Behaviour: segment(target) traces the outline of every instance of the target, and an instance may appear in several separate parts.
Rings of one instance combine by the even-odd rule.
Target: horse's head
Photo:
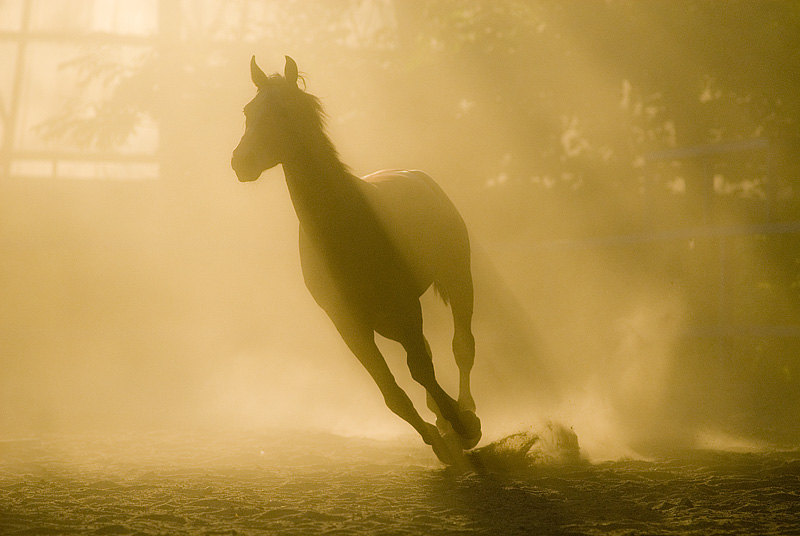
[[[256,181],[264,170],[269,169],[286,160],[294,150],[297,138],[295,128],[290,120],[297,103],[305,93],[297,87],[298,69],[293,59],[287,56],[283,76],[276,74],[268,76],[256,65],[255,56],[251,60],[250,67],[252,80],[258,90],[257,94],[244,108],[246,123],[245,131],[232,156],[231,164],[240,182]]]

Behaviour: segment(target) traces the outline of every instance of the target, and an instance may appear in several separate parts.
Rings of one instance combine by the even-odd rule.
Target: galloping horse
[[[470,373],[474,360],[474,338],[471,331],[473,299],[469,240],[465,224],[451,201],[429,176],[418,170],[382,170],[361,178],[355,177],[341,161],[324,129],[324,115],[318,98],[299,88],[297,64],[287,55],[284,74],[265,75],[252,57],[250,67],[257,94],[245,107],[246,129],[232,156],[231,164],[240,182],[256,181],[263,171],[282,163],[289,193],[300,224],[299,243],[301,265],[305,284],[318,305],[328,314],[344,341],[376,382],[389,409],[413,426],[442,462],[451,464],[463,459],[462,449],[474,448],[482,434],[470,388]],[[420,296],[433,284],[438,295],[451,306],[454,322],[453,352],[460,373],[458,402],[449,396],[436,380],[430,348],[424,336]],[[428,406],[437,415],[437,427],[424,421],[404,391],[399,387],[374,341],[375,332],[400,343],[407,353],[407,362],[412,378],[426,388]]]

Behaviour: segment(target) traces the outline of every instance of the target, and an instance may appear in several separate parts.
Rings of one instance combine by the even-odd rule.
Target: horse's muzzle
[[[231,166],[240,182],[252,182],[259,178],[261,171],[255,169],[243,163],[241,158],[237,158],[235,151],[231,159]]]

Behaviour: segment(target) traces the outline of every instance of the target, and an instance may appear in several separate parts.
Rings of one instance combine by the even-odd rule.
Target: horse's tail
[[[444,304],[449,306],[450,302],[450,297],[449,292],[447,287],[443,285],[440,281],[434,281],[433,285],[434,293],[437,296],[444,302]]]

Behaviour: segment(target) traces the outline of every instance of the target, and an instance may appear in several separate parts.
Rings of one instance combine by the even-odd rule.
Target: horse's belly
[[[377,319],[390,311],[396,306],[417,298],[431,285],[432,279],[424,274],[413,273],[413,268],[401,264],[381,262],[380,256],[371,255],[359,256],[363,262],[354,261],[338,268],[331,263],[331,257],[318,247],[301,230],[300,237],[300,259],[305,285],[316,302],[331,316],[338,316],[342,314],[355,314]]]
[[[336,231],[314,240],[301,229],[300,238],[301,263],[306,286],[319,305],[330,314],[353,312],[376,318],[413,301],[428,289],[434,280],[439,281],[460,266],[469,264],[469,242],[463,221],[453,205],[429,177],[419,172],[388,171],[375,174],[366,178],[362,192],[372,210],[371,216],[339,221]]]

